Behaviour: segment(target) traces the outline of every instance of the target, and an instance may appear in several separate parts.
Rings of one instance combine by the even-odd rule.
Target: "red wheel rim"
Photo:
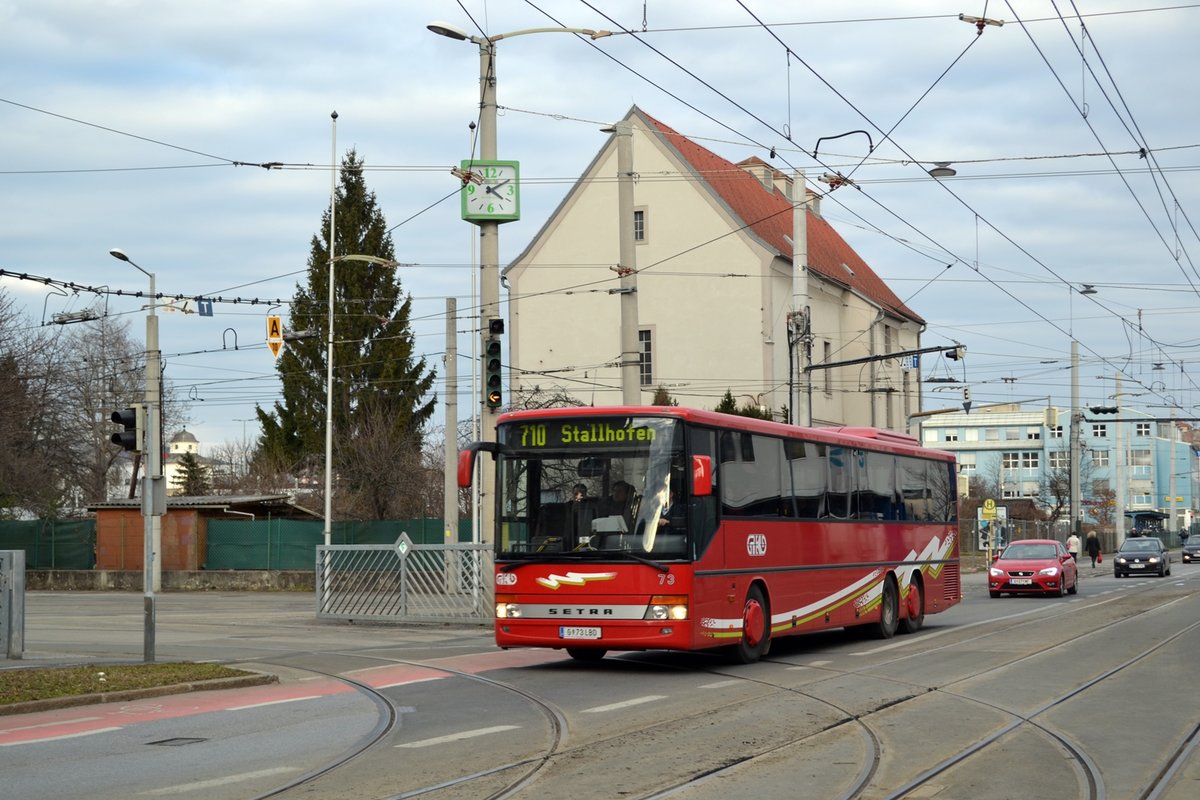
[[[744,608],[743,626],[744,636],[747,643],[753,647],[758,645],[761,640],[764,627],[765,616],[763,606],[755,600],[749,600]]]

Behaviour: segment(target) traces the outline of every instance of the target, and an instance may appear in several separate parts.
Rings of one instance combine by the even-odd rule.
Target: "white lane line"
[[[294,767],[276,767],[273,768],[226,776],[219,778],[183,784],[142,792],[139,794],[149,796],[158,796],[187,793],[216,787],[285,773],[299,771]]]
[[[633,706],[665,699],[667,696],[654,695],[650,695],[613,704],[584,709],[580,713],[602,713],[627,708]]]
[[[389,683],[377,684],[373,684],[373,688],[378,689],[394,688],[401,686],[406,686],[421,683],[443,680],[445,676],[434,676],[434,677],[407,679]]]
[[[75,718],[71,719],[10,728],[0,728],[0,734],[39,729],[40,728],[57,727],[67,725],[93,721],[101,719],[101,717],[91,717]]]
[[[397,748],[420,748],[444,744],[477,737],[517,729],[521,726],[507,725],[476,729],[434,738],[396,745]]]
[[[317,699],[322,699],[324,695],[313,695],[263,702],[261,703],[238,706],[228,708],[227,711],[236,711],[259,708],[263,707]]]
[[[708,690],[722,688],[739,684],[743,681],[736,680],[729,680],[712,683],[699,686],[698,688]]]
[[[15,746],[25,744],[40,744],[48,742],[68,739],[121,730],[122,726],[116,726],[56,736],[25,740],[16,742],[0,742],[0,747]]]

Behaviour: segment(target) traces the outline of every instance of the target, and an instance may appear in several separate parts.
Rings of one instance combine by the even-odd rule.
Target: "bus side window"
[[[689,523],[695,548],[693,556],[698,558],[703,554],[715,534],[717,526],[717,506],[720,489],[719,479],[723,470],[717,457],[715,433],[711,430],[699,428],[691,428],[689,439],[690,455],[706,455],[710,457],[713,469],[712,477],[714,490],[712,494],[702,497],[692,497],[689,510]],[[688,485],[689,496],[692,488]]]

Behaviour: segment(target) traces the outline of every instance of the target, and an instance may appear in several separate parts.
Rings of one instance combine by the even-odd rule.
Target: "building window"
[[[1109,491],[1109,482],[1106,478],[1102,480],[1094,480],[1092,483],[1092,494],[1098,497],[1103,495]]]
[[[1004,432],[1005,436],[1005,440],[1010,441],[1020,440],[1020,431],[1016,428],[1005,428]]]
[[[955,442],[959,441],[959,435],[957,430],[945,430],[943,441],[948,442]]]
[[[634,238],[635,242],[642,243],[647,242],[646,214],[645,209],[638,209],[633,212],[634,219],[633,220]]]
[[[1107,438],[1107,424],[1092,424],[1092,436],[1098,438]]]
[[[1057,439],[1062,439],[1064,436],[1064,430],[1063,426],[1059,425],[1060,426],[1052,426],[1050,429],[1050,438]]]
[[[972,453],[963,453],[958,455],[958,461],[959,473],[963,475],[973,475],[977,472],[976,461],[976,454]]]
[[[985,441],[999,441],[1000,438],[998,429],[993,428],[985,429]]]
[[[1093,465],[1097,467],[1108,467],[1110,462],[1108,450],[1090,450]]]
[[[1136,435],[1140,437],[1149,437],[1151,434],[1151,423],[1147,422],[1136,423]]]
[[[1029,452],[1021,452],[1021,465],[1023,469],[1032,470],[1038,469],[1040,465],[1040,453],[1036,451]]]
[[[1147,507],[1151,505],[1151,496],[1148,494],[1134,494],[1132,498],[1132,505],[1139,506],[1145,506]]]
[[[652,333],[650,329],[642,329],[638,331],[639,345],[639,363],[640,385],[645,387],[653,385],[653,360]]]
[[[1026,440],[1041,440],[1041,428],[1028,428],[1026,431]]]
[[[1069,468],[1070,462],[1070,452],[1063,450],[1061,451],[1051,451],[1048,455],[1048,462],[1050,470],[1065,470]]]
[[[1018,452],[1002,452],[1001,464],[1002,470],[1017,470],[1020,466],[1020,458],[1021,454]]]
[[[923,431],[924,435],[923,437],[925,442],[931,444],[937,443],[939,434],[937,429],[929,428]]]
[[[966,428],[966,434],[965,439],[969,442],[977,442],[979,439],[979,430],[976,428]]]

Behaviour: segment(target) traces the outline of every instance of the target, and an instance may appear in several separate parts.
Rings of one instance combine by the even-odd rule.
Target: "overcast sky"
[[[976,404],[1013,399],[1068,406],[1070,333],[1082,343],[1084,403],[1106,402],[1120,369],[1128,402],[1157,415],[1193,416],[1200,399],[1197,325],[1200,120],[1195,84],[1200,5],[1098,0],[1011,2],[698,2],[694,0],[493,2],[328,0],[105,0],[0,1],[0,270],[128,291],[145,290],[145,276],[107,254],[121,247],[169,294],[256,298],[267,304],[217,304],[214,317],[163,315],[160,334],[167,379],[190,404],[191,429],[206,447],[256,432],[253,403],[271,406],[280,387],[263,340],[269,301],[292,296],[329,199],[335,111],[337,157],[356,147],[392,232],[405,290],[413,295],[418,346],[442,374],[446,296],[458,298],[461,377],[470,375],[472,227],[461,220],[451,168],[472,151],[468,124],[478,117],[478,49],[427,31],[433,19],[492,34],[556,25],[634,32],[592,42],[567,34],[518,36],[498,43],[499,156],[522,161],[523,220],[501,227],[501,263],[518,255],[605,141],[600,129],[634,105],[734,162],[756,154],[784,169],[804,168],[814,189],[829,191],[817,176],[841,172],[854,181],[823,198],[823,214],[908,305],[929,321],[923,345],[963,343],[969,355],[961,365],[925,359],[924,376],[966,378]],[[50,296],[41,284],[2,277],[0,284],[26,307],[35,326],[56,313],[106,307],[97,295]],[[144,310],[136,299],[108,297],[107,313],[128,315],[136,339],[144,332]],[[926,383],[925,408],[957,405],[962,393]],[[952,162],[958,176],[938,182],[925,173],[937,161]],[[978,33],[959,13],[1005,21]]]

